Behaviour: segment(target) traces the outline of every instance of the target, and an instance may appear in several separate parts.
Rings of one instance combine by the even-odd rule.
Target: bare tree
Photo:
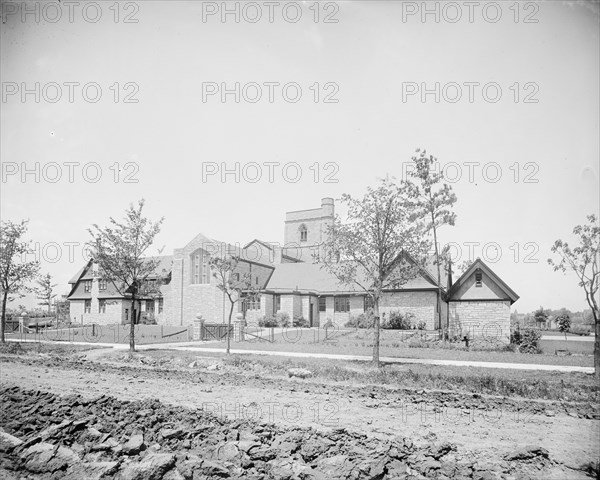
[[[556,240],[551,249],[552,253],[559,255],[559,260],[548,259],[548,263],[557,271],[567,272],[573,270],[579,281],[579,286],[584,290],[587,303],[591,310],[595,326],[594,365],[596,378],[600,380],[600,313],[598,303],[598,297],[600,277],[599,265],[600,261],[600,230],[596,215],[587,215],[588,224],[578,225],[573,229],[573,233],[577,238],[577,245],[573,247],[563,240]]]
[[[91,244],[93,252],[93,261],[98,264],[100,278],[113,283],[121,295],[131,298],[130,356],[135,350],[135,336],[134,329],[136,321],[136,301],[144,286],[148,284],[147,279],[154,275],[160,263],[158,259],[144,256],[151,247],[164,219],[153,222],[143,216],[144,199],[141,199],[136,206],[130,205],[126,211],[125,218],[121,223],[110,217],[108,227],[101,228],[95,224],[89,231],[92,238]]]
[[[32,292],[33,288],[26,284],[37,276],[39,269],[39,261],[27,261],[26,256],[33,252],[28,242],[22,240],[27,230],[28,222],[24,220],[19,223],[14,223],[10,221],[2,221],[0,231],[0,291],[2,298],[2,312],[0,326],[0,342],[5,343],[6,308],[8,302],[18,298],[22,298],[27,293]]]
[[[347,207],[347,221],[343,224],[338,216],[332,225],[328,227],[324,248],[323,267],[337,278],[340,284],[358,288],[371,297],[373,305],[374,329],[373,363],[379,367],[380,321],[380,300],[384,290],[398,288],[417,276],[424,263],[430,243],[424,239],[425,225],[419,219],[414,205],[409,199],[406,184],[397,185],[391,178],[386,178],[375,188],[369,187],[363,198],[354,198],[347,194],[343,195],[341,200]]]

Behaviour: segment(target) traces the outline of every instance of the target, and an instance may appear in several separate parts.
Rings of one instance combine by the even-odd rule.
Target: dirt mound
[[[521,472],[539,475],[553,463],[546,455],[528,456],[526,460],[505,460],[494,462],[457,449],[455,445],[446,442],[414,444],[411,439],[396,437],[392,440],[377,440],[341,428],[320,433],[310,428],[283,429],[268,423],[256,423],[238,420],[228,421],[203,411],[165,405],[156,399],[129,402],[102,395],[92,400],[73,395],[61,397],[41,391],[26,391],[17,386],[0,391],[3,408],[0,414],[5,440],[0,443],[0,472],[4,471],[9,479],[14,473],[27,474],[32,478],[75,479],[87,478],[150,479],[208,479],[215,478],[294,479],[489,478]]]

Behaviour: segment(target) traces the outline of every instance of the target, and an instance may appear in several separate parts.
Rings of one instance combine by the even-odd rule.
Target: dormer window
[[[481,270],[478,269],[475,274],[475,280],[476,278],[475,286],[478,287],[482,287],[482,274]]]
[[[303,224],[302,224],[299,229],[300,235],[300,241],[302,242],[306,242],[307,240],[307,229],[305,225]]]

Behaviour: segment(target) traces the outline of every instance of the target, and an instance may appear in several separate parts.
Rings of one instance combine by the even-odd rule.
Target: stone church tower
[[[304,262],[311,263],[318,261],[318,255],[323,253],[320,247],[325,240],[327,231],[329,225],[333,225],[335,212],[334,209],[334,199],[326,197],[322,199],[320,208],[288,212],[286,214],[284,234],[284,254],[293,257],[297,258]]]

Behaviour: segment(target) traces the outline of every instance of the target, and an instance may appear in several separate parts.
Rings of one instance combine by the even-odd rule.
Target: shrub
[[[288,313],[286,312],[278,312],[276,316],[276,321],[277,325],[274,326],[278,326],[282,328],[289,327],[290,325],[290,317]]]
[[[541,338],[541,332],[539,329],[531,327],[527,327],[516,331],[517,335],[513,335],[518,338],[519,351],[522,353],[541,353],[541,349],[539,345],[539,342]]]
[[[417,326],[417,329],[420,330],[425,330],[426,328],[426,322],[424,321],[420,321]]]
[[[349,320],[345,325],[346,327],[359,328],[373,328],[373,317],[366,313],[362,313],[358,315],[351,315]]]
[[[298,317],[294,317],[293,326],[295,327],[304,328],[308,328],[310,325],[308,320],[307,320],[302,316]]]
[[[277,321],[278,320],[273,317],[261,317],[258,321],[258,323],[259,327],[263,327],[267,328],[272,327],[277,327],[278,325]]]
[[[387,329],[403,330],[407,330],[412,329],[414,316],[413,314],[409,312],[404,314],[398,311],[393,311],[389,313],[389,317],[382,322],[382,328]]]
[[[334,325],[331,318],[328,317],[326,322],[325,323],[322,328],[326,329],[335,327],[334,326]]]
[[[578,324],[576,325],[572,325],[570,331],[570,333],[577,335],[586,336],[591,334],[592,329],[592,325]]]

